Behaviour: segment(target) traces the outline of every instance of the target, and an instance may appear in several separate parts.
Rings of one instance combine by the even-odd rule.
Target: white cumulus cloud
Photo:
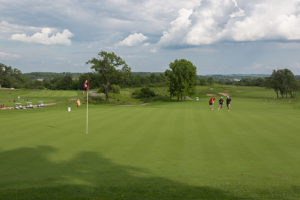
[[[191,22],[190,17],[193,12],[193,10],[192,9],[188,9],[182,8],[183,9],[179,10],[177,19],[176,19],[170,23],[171,25],[170,29],[168,30],[163,32],[163,36],[161,38],[159,42],[160,44],[169,45],[175,42],[176,40],[176,43],[182,44],[185,42],[181,39],[185,36],[186,32],[185,30],[189,29],[190,25],[191,27]],[[179,42],[178,40],[179,38]]]
[[[145,36],[141,33],[134,33],[130,35],[123,40],[118,43],[119,46],[136,46],[141,44],[146,40],[149,38]]]
[[[237,0],[202,0],[200,5],[196,5],[193,9],[181,9],[178,13],[177,18],[170,23],[168,28],[163,33],[158,44],[163,46],[192,45],[203,45],[210,44],[221,41],[246,41],[269,40],[300,40],[300,0],[294,0],[285,1],[277,0],[273,0],[251,1],[251,3]]]
[[[55,29],[49,28],[41,28],[43,29],[39,32],[37,32],[30,36],[31,35],[21,34],[13,34],[11,37],[12,40],[20,41],[24,42],[33,43],[37,43],[47,45],[53,45],[57,44],[66,45],[71,45],[71,41],[70,38],[74,35],[67,29],[63,30],[60,34],[60,32],[56,32]]]

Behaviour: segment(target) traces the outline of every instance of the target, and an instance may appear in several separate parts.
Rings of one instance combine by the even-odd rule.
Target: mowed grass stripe
[[[165,110],[165,114],[166,113],[159,123],[160,130],[158,132],[158,136],[155,144],[154,145],[154,149],[157,149],[155,155],[153,153],[153,159],[156,154],[157,158],[156,164],[158,168],[158,171],[166,172],[166,168],[170,172],[174,173],[177,169],[178,163],[182,160],[181,153],[184,147],[184,133],[181,126],[179,124],[183,117],[184,117],[181,109],[173,109],[171,110]],[[169,173],[165,173],[166,177]]]
[[[271,152],[274,150],[277,151],[277,146],[270,141],[273,139],[261,135],[262,131],[265,135],[266,130],[265,129],[265,124],[260,124],[264,116],[256,116],[252,118],[248,113],[247,120],[245,120],[245,117],[241,116],[233,118],[233,121],[236,122],[236,126],[241,128],[235,130],[236,136],[241,138],[241,147],[237,148],[237,150],[242,150],[246,148],[252,151],[256,157],[257,160],[255,160],[255,157],[250,157],[248,156],[243,158],[248,158],[250,162],[256,164],[257,169],[263,168],[264,169],[270,170],[270,160],[278,155],[266,155],[266,152],[270,151],[270,147],[272,149]],[[246,166],[251,166],[250,163]]]
[[[142,163],[152,163],[154,155],[156,160],[157,153],[162,149],[156,148],[155,144],[159,139],[161,133],[158,131],[160,128],[162,119],[164,119],[166,114],[164,111],[151,108],[139,108],[138,112],[145,112],[146,114],[138,117],[135,121],[136,123],[133,121],[131,121],[131,127],[129,123],[126,127],[126,130],[129,130],[130,134],[129,138],[125,138],[126,142],[126,148],[122,154],[122,158],[126,158],[130,162],[136,163],[138,165]],[[143,165],[144,168],[148,166]]]
[[[166,113],[166,110],[162,108],[163,109],[153,108],[153,119],[155,126],[148,124],[147,127],[148,127],[147,132],[144,133],[148,135],[149,140],[153,140],[149,144],[148,156],[142,159],[147,163],[147,168],[151,167],[151,168],[155,169],[156,173],[165,170],[168,166],[176,164],[175,162],[179,159],[178,156],[178,152],[182,148],[178,142],[178,131],[180,131],[176,127],[176,123],[178,119],[174,118],[174,116],[180,117],[179,110],[168,110]]]
[[[116,151],[114,150],[120,151],[124,146],[124,139],[126,140],[127,137],[130,137],[131,132],[127,130],[134,130],[134,127],[131,126],[134,125],[134,120],[139,119],[141,116],[147,114],[143,112],[137,112],[136,109],[138,109],[133,107],[131,108],[122,108],[120,107],[116,110],[110,110],[112,116],[110,117],[103,116],[103,120],[97,121],[95,120],[90,122],[91,125],[94,124],[94,126],[91,130],[92,135],[91,136],[94,141],[91,141],[91,149],[98,149],[108,154],[111,151]],[[98,114],[101,114],[101,110],[97,110]],[[93,117],[97,118],[96,116]],[[97,115],[97,113],[94,114]]]
[[[101,153],[105,146],[113,147],[112,138],[117,137],[114,133],[114,129],[119,127],[115,125],[116,121],[121,121],[128,117],[131,113],[128,113],[124,116],[122,111],[109,108],[110,107],[102,106],[104,107],[97,108],[93,110],[89,113],[89,130],[88,135],[86,135],[85,112],[83,109],[80,114],[76,116],[78,124],[70,129],[69,129],[67,134],[59,142],[55,142],[55,146],[61,150],[64,157],[73,155],[81,151],[90,152],[97,152]],[[68,140],[68,145],[63,143]]]
[[[294,143],[293,140],[298,140],[299,136],[294,132],[293,137],[285,137],[290,134],[285,130],[280,129],[280,127],[288,127],[285,120],[280,119],[271,121],[267,121],[263,124],[261,120],[257,120],[257,117],[253,116],[253,122],[259,126],[256,127],[264,127],[263,131],[260,129],[256,128],[257,130],[255,131],[256,135],[264,145],[265,148],[263,152],[259,152],[261,156],[264,156],[265,160],[268,160],[269,166],[273,166],[272,167],[275,172],[278,166],[283,167],[287,171],[293,172],[291,170],[296,163],[296,166],[300,164],[300,160],[297,156],[297,152],[298,147],[297,143]],[[276,122],[278,123],[273,123]]]
[[[2,137],[4,142],[6,141],[9,143],[4,143],[10,146],[22,146],[30,144],[28,143],[37,144],[37,140],[43,141],[41,137],[45,136],[49,131],[48,129],[49,121],[51,125],[56,118],[57,120],[57,112],[49,112],[33,113],[27,112],[29,113],[15,113],[19,115],[13,118],[13,116],[9,116],[5,119],[5,123],[7,128],[2,132]]]
[[[205,185],[208,183],[205,175],[208,169],[213,170],[212,168],[217,167],[216,162],[218,158],[222,159],[219,155],[218,147],[213,138],[209,123],[208,124],[207,118],[210,113],[207,109],[203,110],[204,109],[198,106],[191,110],[191,105],[187,103],[186,108],[183,112],[182,127],[182,134],[184,138],[182,142],[184,143],[182,151],[181,150],[180,160],[177,171],[176,176],[173,175],[175,180],[182,181],[189,184],[195,184],[199,186]]]
[[[264,120],[256,117],[247,121],[249,125],[244,126],[246,130],[243,136],[239,134],[243,139],[243,148],[238,148],[237,151],[246,148],[251,150],[256,156],[256,158],[247,156],[243,157],[250,160],[244,164],[244,168],[248,169],[245,174],[247,174],[253,178],[248,178],[248,181],[244,181],[244,184],[249,184],[254,182],[261,187],[268,186],[272,185],[275,186],[274,181],[277,180],[280,182],[288,180],[291,181],[296,180],[299,175],[298,171],[295,170],[293,166],[299,166],[300,162],[296,162],[289,156],[294,153],[288,148],[290,147],[280,144],[280,140],[274,142],[273,134],[271,134],[277,130],[272,130],[260,129],[265,124],[259,124]],[[234,119],[234,121],[238,121],[238,119]],[[248,138],[247,136],[253,136]],[[295,174],[298,174],[295,178]]]
[[[291,155],[292,152],[285,152],[285,147],[288,146],[290,147],[291,145],[292,138],[288,137],[285,136],[290,134],[286,133],[286,129],[281,129],[281,127],[289,127],[285,124],[290,119],[286,119],[282,120],[279,116],[279,118],[274,118],[271,120],[262,121],[263,118],[271,119],[272,117],[273,116],[265,115],[260,115],[260,119],[255,115],[249,115],[248,118],[250,119],[249,122],[252,122],[252,126],[249,126],[249,128],[255,135],[257,137],[263,142],[268,142],[271,146],[275,147],[269,151],[271,152],[276,151],[278,151],[278,154],[273,154],[276,156],[280,156],[284,159],[287,156]],[[293,138],[297,140],[297,136]]]

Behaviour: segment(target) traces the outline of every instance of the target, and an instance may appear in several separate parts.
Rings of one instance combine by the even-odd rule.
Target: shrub
[[[154,92],[154,91],[147,87],[143,87],[145,88],[137,89],[131,94],[135,97],[138,98],[151,98],[155,96],[156,96]]]
[[[98,90],[97,92],[100,93],[104,93],[105,91],[104,92],[104,87],[102,85]]]
[[[110,91],[111,93],[120,94],[120,91],[121,89],[119,85],[112,84],[110,88]],[[105,93],[105,90],[103,86],[102,86],[98,89],[98,93]]]
[[[119,85],[117,85],[113,84],[112,86],[111,84],[111,92],[116,94],[120,94],[120,89],[121,89]]]
[[[100,96],[89,96],[89,103],[94,104],[96,104],[104,102],[104,99]]]

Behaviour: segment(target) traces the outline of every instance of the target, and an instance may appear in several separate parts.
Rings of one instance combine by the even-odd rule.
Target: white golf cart
[[[21,103],[15,103],[14,109],[23,109],[23,107]]]
[[[32,102],[27,102],[26,107],[27,108],[33,108]]]
[[[43,102],[44,101],[39,101],[37,105],[37,107],[44,107],[45,106]]]

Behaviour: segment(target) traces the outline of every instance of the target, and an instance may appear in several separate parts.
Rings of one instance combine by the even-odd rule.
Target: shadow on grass
[[[0,199],[11,200],[27,200],[31,199],[38,200],[63,200],[76,199],[80,200],[89,199],[128,200],[165,200],[169,199],[176,200],[194,200],[198,199],[217,200],[227,200],[248,199],[246,198],[240,198],[229,193],[221,190],[209,187],[197,187],[158,177],[141,177],[133,175],[133,173],[146,173],[141,169],[125,166],[117,165],[93,152],[87,152],[81,153],[70,160],[58,162],[49,161],[49,155],[56,152],[56,149],[48,146],[41,146],[34,148],[22,148],[14,150],[0,152]]]

